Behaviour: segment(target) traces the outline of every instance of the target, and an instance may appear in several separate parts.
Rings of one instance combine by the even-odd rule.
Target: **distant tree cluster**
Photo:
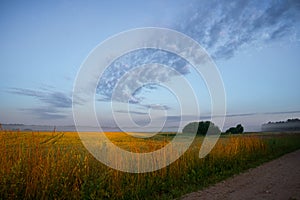
[[[262,131],[269,132],[286,131],[300,131],[300,119],[296,118],[292,119],[289,119],[285,121],[271,122],[266,123],[268,124],[263,124],[262,127]]]
[[[296,118],[292,119],[289,119],[285,121],[270,122],[267,123],[269,124],[273,124],[288,123],[293,123],[298,122],[299,124],[300,120],[300,119]]]
[[[239,123],[236,127],[232,127],[225,131],[227,132],[224,133],[229,134],[240,134],[244,132],[244,129],[242,125],[240,124]]]
[[[198,135],[215,134],[219,134],[221,131],[218,126],[216,126],[213,122],[207,121],[201,121],[199,122],[192,122],[188,124],[183,128],[182,132],[185,133],[196,133]]]

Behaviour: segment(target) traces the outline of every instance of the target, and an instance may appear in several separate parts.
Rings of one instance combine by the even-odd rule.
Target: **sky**
[[[262,123],[300,117],[300,56],[300,2],[296,0],[255,1],[187,1],[46,1],[27,1],[0,1],[0,67],[1,71],[0,92],[0,122],[46,125],[74,125],[72,110],[73,87],[80,68],[93,49],[108,38],[125,31],[137,28],[148,27],[166,28],[178,31],[190,37],[201,45],[214,62],[223,81],[226,97],[226,112],[224,129],[241,123],[247,131],[259,131]],[[186,61],[171,53],[149,49],[135,52],[122,56],[109,66],[99,81],[96,89],[95,102],[98,118],[103,126],[116,126],[111,114],[118,116],[125,121],[128,116],[137,124],[145,127],[151,120],[160,122],[164,116],[167,126],[177,126],[180,120],[180,101],[188,101],[178,99],[176,95],[163,86],[155,84],[146,85],[132,92],[126,83],[119,90],[130,92],[129,97],[122,95],[112,96],[116,84],[131,68],[126,71],[124,66],[135,66],[158,62],[165,65],[170,65],[178,74],[158,68],[147,68],[147,77],[162,83],[167,83],[177,88],[181,87],[178,77],[183,77],[188,81],[195,92],[201,112],[201,117],[193,113],[194,107],[188,108],[186,120],[209,119],[211,112],[211,99],[204,81]],[[88,125],[89,116],[82,116]],[[149,111],[153,114],[149,120]],[[141,77],[140,73],[135,76]]]

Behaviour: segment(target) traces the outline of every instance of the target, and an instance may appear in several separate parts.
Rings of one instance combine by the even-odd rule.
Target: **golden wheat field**
[[[136,174],[122,172],[109,168],[94,158],[84,147],[77,133],[71,132],[50,132],[14,131],[2,130],[0,134],[0,199],[171,199],[179,196],[187,192],[201,188],[270,159],[300,147],[299,134],[284,134],[267,137],[259,135],[222,136],[210,154],[203,159],[199,159],[199,150],[204,137],[196,137],[188,151],[176,161],[167,167],[153,172]],[[134,152],[150,152],[162,148],[172,140],[174,134],[161,134],[147,139],[131,137],[123,133],[114,133],[106,133],[108,138],[121,148]]]

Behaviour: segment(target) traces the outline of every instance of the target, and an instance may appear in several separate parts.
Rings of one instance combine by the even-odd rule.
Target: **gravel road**
[[[251,169],[244,173],[235,176],[203,190],[185,195],[180,199],[189,200],[199,199],[208,200],[218,199],[249,200],[255,199],[278,200],[300,200],[300,150],[287,154],[275,160],[266,163],[256,168]]]

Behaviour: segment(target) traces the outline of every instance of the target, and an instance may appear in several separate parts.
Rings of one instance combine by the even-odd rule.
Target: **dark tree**
[[[239,123],[236,127],[232,127],[225,131],[227,132],[224,133],[230,134],[228,133],[235,134],[240,134],[244,132],[244,129],[242,125],[240,124]]]
[[[236,134],[236,128],[234,127],[229,128],[228,131],[227,129],[225,133],[228,134]]]
[[[218,126],[216,126],[213,122],[207,121],[202,121],[200,122],[192,122],[188,124],[183,128],[182,132],[185,133],[197,133],[197,135],[215,134],[217,134],[221,132]]]
[[[236,127],[237,132],[239,133],[243,133],[244,131],[244,129],[242,125],[240,124],[239,123]]]

